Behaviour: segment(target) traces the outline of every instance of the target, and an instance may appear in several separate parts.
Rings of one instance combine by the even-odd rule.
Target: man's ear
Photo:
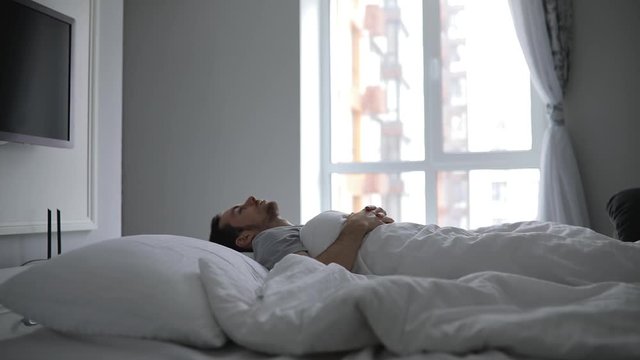
[[[237,246],[244,249],[252,249],[252,242],[255,237],[258,233],[258,231],[256,230],[243,230],[240,235],[236,238],[235,242],[236,246]]]

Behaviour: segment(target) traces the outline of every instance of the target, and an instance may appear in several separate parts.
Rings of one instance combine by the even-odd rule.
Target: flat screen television
[[[71,105],[72,65],[72,35],[74,19],[30,0],[0,0],[0,141],[6,141],[67,148],[73,148],[73,129]]]

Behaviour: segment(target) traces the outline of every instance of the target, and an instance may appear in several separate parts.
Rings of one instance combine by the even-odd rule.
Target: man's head
[[[252,242],[256,235],[265,230],[276,226],[291,225],[288,221],[279,217],[279,213],[278,204],[274,201],[259,200],[252,196],[249,196],[244,203],[236,205],[219,214],[215,215],[211,222],[211,230],[209,241],[231,248],[238,251],[252,251]]]

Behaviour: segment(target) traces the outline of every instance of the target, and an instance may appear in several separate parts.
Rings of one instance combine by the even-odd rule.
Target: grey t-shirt
[[[281,226],[266,230],[258,234],[252,243],[254,254],[254,258],[257,262],[270,269],[286,255],[302,251],[307,251],[300,239],[300,230],[303,226]]]

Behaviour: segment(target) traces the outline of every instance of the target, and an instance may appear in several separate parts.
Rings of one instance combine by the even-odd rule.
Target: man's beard
[[[279,211],[278,204],[274,201],[272,201],[267,203],[267,209],[268,221],[272,221],[277,219],[279,216]]]

